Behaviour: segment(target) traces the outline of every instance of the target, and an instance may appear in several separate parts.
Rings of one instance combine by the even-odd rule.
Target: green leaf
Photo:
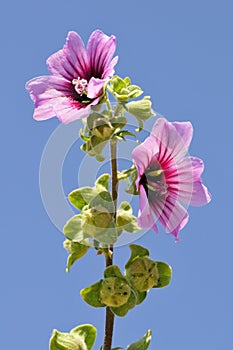
[[[139,96],[143,93],[142,89],[138,86],[136,85],[130,84],[130,78],[126,77],[123,79],[118,76],[114,76],[109,82],[108,86],[107,87],[108,89],[118,101],[123,102],[127,102],[129,98],[130,99],[135,98]]]
[[[117,225],[118,229],[124,230],[128,232],[136,232],[140,230],[142,229],[137,225],[137,218],[133,215],[132,214],[132,209],[129,203],[127,202],[122,202],[117,212]]]
[[[81,296],[86,303],[93,307],[97,307],[95,308],[101,307],[105,307],[105,304],[101,303],[100,292],[103,280],[100,280],[100,281],[88,287],[81,290],[80,293]]]
[[[73,242],[67,239],[68,240],[65,240],[63,244],[64,248],[68,251],[69,255],[67,261],[66,271],[69,272],[70,268],[74,263],[76,261],[83,257],[87,252],[89,248],[87,245],[81,244],[77,242]]]
[[[112,221],[107,228],[103,229],[104,228],[97,228],[95,236],[95,240],[96,240],[99,242],[108,246],[108,245],[116,243],[118,236],[118,232],[113,221]]]
[[[137,298],[135,293],[132,289],[131,292],[131,293],[129,298],[127,302],[121,306],[117,307],[111,307],[111,311],[116,315],[120,317],[124,317],[127,314],[129,310],[135,307],[137,302]]]
[[[126,141],[125,136],[131,136],[135,138],[136,138],[136,135],[126,130],[122,130],[118,131],[114,133],[114,137],[120,140]]]
[[[125,81],[121,78],[118,76],[113,76],[111,80],[110,81],[110,89],[112,93],[121,91],[121,89],[126,88],[127,84],[126,86],[126,81]]]
[[[85,344],[86,344],[87,350],[91,350],[94,344],[96,338],[96,334],[97,332],[95,327],[89,324],[83,324],[85,325],[81,325],[71,330],[71,335],[77,335],[84,340]]]
[[[135,195],[139,195],[139,193],[136,187],[136,186],[135,182],[138,176],[138,174],[135,166],[132,166],[130,169],[126,170],[124,170],[118,173],[118,181],[123,180],[125,180],[128,185],[129,185],[130,185],[129,187],[128,189],[125,189],[125,192]],[[130,180],[131,182],[131,186],[130,184]]]
[[[126,117],[122,116],[115,116],[111,118],[110,121],[113,127],[116,129],[118,128],[121,129],[126,125],[128,121]]]
[[[145,299],[147,295],[147,291],[140,292],[136,291],[135,291],[137,298],[137,305],[141,304]]]
[[[84,240],[85,239],[82,228],[82,215],[80,214],[73,216],[65,225],[63,229],[64,235],[70,240],[74,242],[80,242]]]
[[[81,210],[82,210],[85,205],[89,204],[92,199],[96,196],[97,192],[94,188],[88,187],[82,187],[71,192],[68,196],[68,198],[71,204],[75,207]]]
[[[109,174],[105,173],[107,174],[103,174],[96,180],[95,184],[96,188],[101,190],[101,187],[100,186],[104,187],[108,192],[109,187],[110,175],[111,174]],[[103,188],[102,189],[103,191]]]
[[[93,135],[91,138],[89,146],[90,148],[89,154],[96,157],[98,156],[102,158],[103,160],[105,159],[103,155],[102,154],[103,150],[105,147],[107,143],[106,141],[103,141],[103,139],[96,137],[98,136]]]
[[[125,77],[124,80],[124,81],[126,84],[126,86],[129,86],[131,82],[130,78],[129,77]]]
[[[131,254],[130,258],[126,264],[125,266],[126,270],[134,260],[138,258],[144,257],[148,257],[149,255],[149,251],[145,248],[141,246],[135,244],[131,244],[130,246]]]
[[[116,265],[112,265],[108,267],[107,267],[104,272],[104,276],[105,278],[112,277],[117,277],[125,279],[124,278],[124,277],[121,272],[119,267]]]
[[[137,223],[137,219],[136,217],[132,215],[131,217],[131,221],[126,225],[124,226],[124,230],[128,232],[133,233],[138,231],[141,230],[141,226],[140,228]]]
[[[119,347],[115,348],[110,349],[112,350],[125,350],[123,348]],[[103,350],[103,347],[101,346],[100,350]]]
[[[150,344],[151,338],[151,334],[152,334],[151,330],[148,330],[146,334],[139,340],[132,344],[128,346],[126,350],[147,350]]]
[[[106,191],[102,191],[96,195],[90,202],[90,207],[94,207],[101,206],[107,209],[107,211],[111,214],[113,214],[115,210],[114,201],[113,203],[112,197],[110,193],[111,192]]]
[[[163,262],[157,262],[157,267],[159,275],[158,284],[153,288],[161,288],[166,286],[169,285],[172,275],[172,270],[171,266]]]

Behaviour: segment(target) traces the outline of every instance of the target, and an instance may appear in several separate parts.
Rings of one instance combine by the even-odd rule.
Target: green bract
[[[85,324],[87,325],[82,325],[74,328],[68,333],[60,332],[56,330],[54,330],[50,339],[50,350],[91,350],[94,344],[96,336],[96,328],[91,325]]]

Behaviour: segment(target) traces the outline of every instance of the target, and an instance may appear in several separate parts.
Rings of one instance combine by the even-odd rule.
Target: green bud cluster
[[[88,153],[89,156],[94,157],[100,162],[105,159],[102,153],[108,141],[114,139],[122,141],[126,141],[125,136],[131,136],[136,137],[133,133],[123,129],[129,120],[123,115],[127,112],[136,118],[138,123],[138,128],[136,131],[141,131],[143,127],[143,121],[147,120],[150,116],[156,116],[152,109],[152,104],[149,95],[140,100],[134,101],[129,101],[140,96],[143,92],[139,86],[132,84],[129,77],[123,79],[118,76],[113,76],[109,81],[106,87],[105,87],[103,96],[99,104],[95,106],[92,106],[92,112],[87,119],[83,119],[84,128],[80,131],[80,135],[84,142],[81,148],[84,152]],[[112,110],[108,98],[108,94],[108,90],[115,98],[117,102],[116,106]]]
[[[82,290],[81,293],[82,298],[90,305],[94,307],[100,307],[109,306],[114,314],[121,316],[125,316],[129,310],[133,308],[144,300],[148,291],[152,288],[160,288],[169,284],[171,277],[171,267],[165,263],[157,262],[149,258],[149,251],[141,246],[134,244],[130,246],[131,250],[131,255],[129,260],[125,266],[125,275],[122,274],[118,266],[114,265],[107,267],[104,273],[104,279]]]
[[[132,85],[129,77],[126,77],[123,79],[118,76],[113,76],[109,82],[109,83],[107,87],[108,91],[112,93],[116,100],[120,102],[126,102],[130,99],[136,98],[140,96],[143,92],[141,88],[140,87],[136,85]]]

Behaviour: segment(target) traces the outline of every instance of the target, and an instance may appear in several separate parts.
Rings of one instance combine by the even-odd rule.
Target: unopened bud
[[[107,209],[100,205],[95,208],[92,208],[87,210],[83,212],[83,221],[84,219],[83,225],[83,229],[86,233],[92,237],[96,237],[94,236],[100,231],[97,229],[103,229],[108,228],[112,220],[112,216],[107,210]]]
[[[128,300],[130,296],[131,292],[130,286],[128,284],[124,279],[117,277],[110,277],[103,280],[102,285],[100,292],[100,296],[102,303],[106,304],[108,306],[118,307],[125,304]]]
[[[144,257],[142,258],[138,258],[134,261],[130,265],[127,269],[127,277],[129,280],[134,289],[140,292],[146,291],[155,286],[158,284],[158,280],[159,276],[156,262],[148,258]]]
[[[111,124],[107,119],[103,118],[98,118],[94,123],[94,127],[92,131],[94,135],[95,135],[99,138],[103,139],[104,140],[108,139],[112,134],[114,130],[114,129]]]

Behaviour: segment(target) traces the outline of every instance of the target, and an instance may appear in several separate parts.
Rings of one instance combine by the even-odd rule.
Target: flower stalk
[[[117,200],[117,194],[118,196],[117,189],[118,180],[117,177],[117,141],[113,139],[110,142],[110,149],[111,165],[112,187],[112,197],[114,204],[114,222],[116,223]],[[113,333],[114,321],[114,315],[111,310],[109,306],[107,306],[106,309],[105,327],[104,348],[103,350],[111,350]],[[106,268],[109,266],[113,265],[113,245],[110,245],[108,249],[108,254],[105,254],[106,260]]]

